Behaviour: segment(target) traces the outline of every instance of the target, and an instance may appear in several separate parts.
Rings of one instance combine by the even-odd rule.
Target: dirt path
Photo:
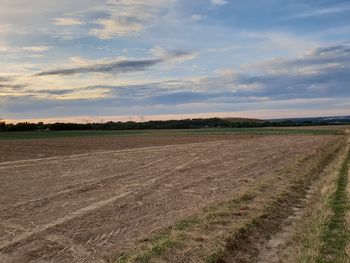
[[[106,151],[97,153],[73,155],[63,157],[18,161],[8,161],[0,164],[0,250],[0,262],[105,262],[111,260],[115,255],[133,247],[136,241],[179,220],[194,214],[209,203],[221,201],[243,189],[252,187],[260,180],[271,175],[271,172],[302,156],[318,150],[335,138],[331,136],[287,136],[285,137],[265,137],[211,142],[182,145],[144,148],[121,151]]]

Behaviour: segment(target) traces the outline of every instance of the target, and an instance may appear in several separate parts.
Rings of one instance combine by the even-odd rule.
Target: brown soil
[[[167,137],[153,138],[140,136],[120,138],[108,137],[88,140],[84,138],[44,140],[21,142],[6,142],[14,147],[0,165],[0,262],[106,262],[112,260],[116,255],[133,248],[137,241],[177,221],[197,213],[208,204],[223,201],[244,189],[248,189],[277,169],[296,159],[319,150],[336,137],[334,136],[299,136],[257,137],[253,138],[241,137],[229,137],[205,136],[175,136],[176,140]],[[38,150],[13,153],[13,149],[22,147],[21,143],[38,147]],[[37,156],[41,149],[50,148],[41,156]],[[52,157],[68,153],[72,154],[59,157]],[[91,152],[93,145],[97,151]],[[141,149],[126,149],[137,147]]]
[[[43,158],[59,156],[93,152],[113,150],[113,151],[118,150],[169,145],[194,143],[214,141],[240,138],[244,137],[246,138],[249,136],[243,135],[172,135],[160,134],[157,135],[110,136],[82,137],[57,138],[24,140],[4,140],[0,141],[0,163],[4,162],[39,158]]]

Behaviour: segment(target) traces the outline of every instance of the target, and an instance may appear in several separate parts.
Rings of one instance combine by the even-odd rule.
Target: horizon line
[[[47,124],[54,123],[78,123],[82,124],[93,123],[119,122],[124,122],[131,121],[136,122],[159,121],[192,119],[201,118],[233,118],[263,120],[263,121],[272,120],[287,119],[310,118],[330,118],[335,117],[350,116],[350,112],[335,112],[323,113],[319,111],[309,111],[302,114],[298,111],[294,112],[289,111],[287,112],[279,111],[278,114],[273,110],[274,115],[265,111],[265,114],[260,111],[251,111],[249,112],[225,112],[205,113],[183,114],[146,115],[130,115],[94,116],[85,116],[63,117],[41,118],[5,119],[0,117],[0,121],[14,124],[26,122],[33,123],[43,122]]]

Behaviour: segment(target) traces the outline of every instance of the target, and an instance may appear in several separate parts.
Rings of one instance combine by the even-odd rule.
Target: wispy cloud
[[[162,49],[154,49],[150,52],[157,58],[133,60],[131,59],[125,59],[116,61],[101,63],[87,63],[87,65],[80,65],[82,66],[64,68],[45,71],[35,74],[35,76],[62,75],[86,74],[89,73],[113,73],[113,74],[143,71],[151,67],[163,62],[169,61],[169,62],[173,61],[182,62],[187,60],[193,58],[193,53],[190,52],[177,50],[178,51],[166,51]]]
[[[31,46],[27,47],[23,47],[22,50],[25,51],[37,53],[40,53],[48,51],[52,49],[52,47],[50,46]]]
[[[340,6],[336,6],[324,8],[314,9],[310,11],[307,11],[292,15],[288,18],[302,18],[317,17],[322,16],[333,15],[341,13],[349,12],[350,10],[350,6],[348,5],[342,5]]]
[[[191,20],[194,21],[200,21],[205,19],[205,16],[200,14],[194,14],[191,16]]]
[[[135,18],[134,19],[126,17],[115,17],[113,18],[103,19],[99,19],[94,22],[99,27],[93,29],[90,31],[91,35],[95,36],[101,39],[110,39],[116,37],[121,37],[133,35],[137,35],[144,30],[146,26],[139,20]]]
[[[158,46],[149,50],[149,53],[153,56],[161,59],[165,61],[172,62],[180,63],[191,60],[195,59],[197,57],[197,53],[193,51],[175,50],[168,50],[162,47]]]
[[[75,18],[69,17],[60,17],[62,18],[57,18],[53,20],[53,23],[58,26],[75,26],[82,25],[85,23],[80,20]]]
[[[1,25],[0,26],[0,33],[6,33],[11,31],[12,27],[10,24],[3,24]]]
[[[35,76],[59,75],[71,75],[85,73],[122,73],[139,71],[144,70],[157,64],[161,63],[163,61],[160,59],[146,59],[144,60],[129,60],[121,61],[110,63],[99,64],[95,64],[87,66],[70,68],[52,70],[40,72]]]
[[[164,1],[156,0],[143,1],[137,0],[108,0],[106,6],[101,8],[101,11],[105,14],[101,17],[93,22],[96,26],[90,30],[90,34],[101,39],[109,39],[117,37],[121,37],[137,35],[149,27],[151,27],[161,20],[162,17],[171,10],[172,4],[178,0],[162,0]]]
[[[226,0],[211,0],[212,4],[216,6],[222,6],[228,4],[228,1]]]

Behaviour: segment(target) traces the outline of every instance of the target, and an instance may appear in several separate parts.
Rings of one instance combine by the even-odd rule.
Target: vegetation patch
[[[349,150],[348,155],[341,168],[338,179],[336,185],[336,190],[330,200],[330,206],[333,214],[329,221],[327,224],[326,230],[323,236],[323,244],[318,262],[347,262],[349,259],[346,253],[346,248],[350,235],[348,227],[346,221],[346,214],[349,209],[349,197],[347,192],[348,176],[348,172],[350,157],[350,152]]]

